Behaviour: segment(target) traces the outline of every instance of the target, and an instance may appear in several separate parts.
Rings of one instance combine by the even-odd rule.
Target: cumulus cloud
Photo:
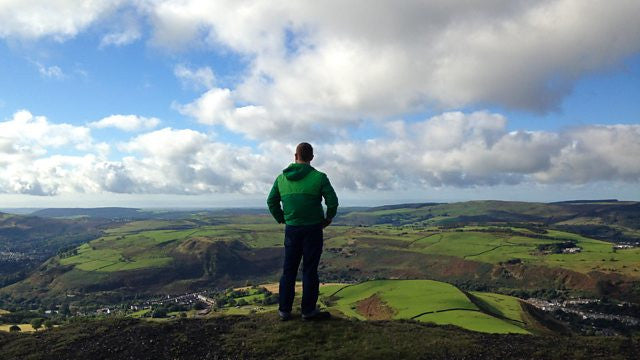
[[[278,140],[286,140],[283,130],[297,125],[299,131],[324,130],[351,126],[363,118],[387,118],[425,109],[453,109],[480,104],[489,104],[535,112],[546,112],[558,109],[561,102],[571,91],[576,81],[585,75],[614,67],[624,59],[640,50],[640,23],[634,20],[640,6],[637,1],[625,0],[613,4],[578,0],[534,1],[493,0],[480,2],[425,1],[385,2],[355,1],[346,2],[235,1],[167,0],[159,2],[149,9],[154,31],[152,36],[155,44],[172,48],[191,43],[206,44],[216,48],[230,49],[251,59],[244,80],[229,94],[235,103],[253,105],[245,110],[258,119],[252,125],[267,127],[273,131],[261,131],[263,141],[275,135]],[[218,122],[232,130],[255,138],[254,126],[241,127],[232,116]],[[187,113],[198,107],[202,110],[221,93],[209,91],[193,102]],[[200,119],[218,117],[198,110]]]
[[[640,179],[640,125],[595,125],[572,128],[557,132],[545,131],[507,131],[507,118],[499,114],[483,111],[474,113],[448,112],[417,122],[397,121],[388,125],[384,135],[374,139],[354,141],[342,140],[317,144],[314,165],[327,173],[337,188],[355,191],[421,189],[439,187],[467,187],[524,184],[584,184],[602,181],[637,183]],[[46,118],[21,111],[5,122],[0,122],[0,192],[45,195],[69,193],[196,194],[221,193],[264,194],[269,188],[275,176],[292,158],[295,142],[265,141],[256,148],[237,146],[219,142],[204,133],[195,130],[166,128],[136,135],[118,146],[124,156],[119,159],[108,159],[98,145],[93,144],[88,128],[47,122]],[[76,151],[78,155],[61,155],[70,148]]]
[[[101,46],[126,44],[142,36],[141,24],[150,24],[151,43],[173,50],[194,45],[241,56],[248,64],[237,85],[230,89],[233,102],[241,105],[230,111],[232,116],[217,123],[253,138],[287,140],[284,130],[293,127],[304,134],[319,131],[332,136],[364,119],[386,119],[421,110],[444,111],[483,104],[536,112],[555,111],[578,80],[586,75],[618,66],[624,59],[640,50],[640,23],[635,19],[640,10],[640,2],[633,0],[621,0],[614,3],[576,0],[549,0],[527,1],[495,0],[478,2],[440,1],[338,1],[309,2],[253,0],[249,1],[168,0],[146,1],[66,0],[51,2],[7,0],[0,4],[0,37],[38,38],[46,35],[66,40],[98,22],[109,31],[102,37]],[[211,99],[215,78],[210,68],[191,69],[178,65],[173,72],[187,85],[206,89],[191,109]],[[239,126],[248,118],[255,119],[250,126]]]
[[[104,144],[94,144],[88,128],[66,124],[52,124],[44,116],[35,116],[24,110],[15,113],[12,118],[0,123],[0,168],[2,172],[0,176],[0,192],[39,195],[50,195],[58,193],[60,187],[65,187],[69,192],[85,187],[70,185],[77,179],[67,178],[68,173],[77,168],[77,161],[67,162],[74,157],[64,157],[54,154],[66,148],[76,152],[94,151],[101,154],[105,151]]]
[[[101,129],[111,127],[126,131],[148,130],[156,127],[160,122],[159,118],[151,117],[145,117],[134,115],[111,115],[100,120],[89,123],[89,127]]]
[[[61,41],[74,36],[101,18],[110,14],[122,4],[124,0],[62,0],[50,1],[28,0],[2,0],[0,4],[0,38],[15,37],[30,39],[35,39],[45,36],[50,36]]]
[[[196,99],[173,105],[179,112],[203,124],[222,127],[257,141],[257,149],[217,142],[201,131],[166,128],[154,131],[160,121],[135,115],[114,115],[83,126],[53,123],[24,111],[0,124],[0,191],[46,195],[67,192],[164,193],[191,194],[218,192],[263,193],[291,156],[295,138],[311,137],[319,149],[316,164],[328,173],[338,187],[357,190],[450,186],[465,187],[504,184],[541,183],[583,184],[598,181],[640,181],[640,125],[585,126],[555,131],[509,131],[505,116],[488,112],[463,113],[451,110],[484,106],[540,112],[554,111],[581,77],[618,66],[626,58],[640,51],[639,1],[629,0],[606,2],[567,0],[458,2],[454,1],[337,1],[309,2],[252,0],[248,1],[165,0],[139,1],[68,0],[49,2],[7,0],[0,3],[0,37],[69,39],[96,23],[104,22],[124,7],[135,8],[133,24],[151,24],[151,44],[180,51],[191,46],[239,55],[247,65],[231,88],[216,84],[215,68],[178,65],[172,70],[184,86],[203,91]],[[89,130],[110,127],[128,131],[147,131],[124,141],[118,147],[126,156],[116,160],[106,160],[107,144],[94,144]],[[101,46],[123,45],[142,37],[146,30],[118,20],[102,37]],[[370,140],[349,140],[349,129],[365,122],[384,128],[384,135]],[[396,119],[424,109],[441,114],[415,123]],[[64,77],[60,68],[39,66],[42,76]],[[59,155],[72,151],[80,155]]]
[[[102,48],[110,46],[116,46],[116,47],[128,45],[134,42],[142,37],[141,23],[139,20],[139,16],[133,8],[128,11],[123,11],[116,17],[112,20],[110,26],[109,24],[110,31],[102,37],[99,47]]]
[[[209,89],[213,87],[215,82],[215,77],[213,72],[210,67],[205,66],[200,68],[192,69],[182,64],[180,64],[174,67],[174,75],[181,81],[183,86],[195,89]]]

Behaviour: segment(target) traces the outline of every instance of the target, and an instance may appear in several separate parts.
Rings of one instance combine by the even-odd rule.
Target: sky
[[[276,176],[292,161],[296,143],[307,141],[315,147],[314,166],[328,175],[343,205],[376,205],[409,202],[444,202],[488,199],[549,202],[576,199],[640,200],[640,24],[640,3],[636,0],[599,1],[579,0],[392,1],[368,0],[305,2],[300,1],[120,0],[0,0],[0,207],[91,207],[95,206],[190,207],[262,206]]]

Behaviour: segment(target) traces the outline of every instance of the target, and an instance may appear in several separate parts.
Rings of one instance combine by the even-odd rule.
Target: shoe
[[[306,314],[302,313],[302,319],[306,321],[326,320],[331,318],[331,314],[327,311],[320,311],[320,310],[316,308],[315,310],[310,313]]]
[[[279,310],[278,309],[278,314],[280,318],[281,321],[287,321],[291,319],[292,317],[291,312],[286,312]]]

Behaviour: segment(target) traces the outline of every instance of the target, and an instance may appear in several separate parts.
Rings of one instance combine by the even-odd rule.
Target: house
[[[197,297],[199,300],[211,306],[216,306],[216,300],[212,298],[199,294]]]

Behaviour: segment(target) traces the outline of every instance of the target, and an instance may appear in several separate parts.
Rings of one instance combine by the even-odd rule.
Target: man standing
[[[319,280],[317,270],[323,246],[323,229],[330,224],[337,211],[338,200],[334,190],[325,174],[313,168],[310,163],[314,156],[312,146],[307,143],[301,143],[296,147],[295,158],[295,163],[290,164],[277,178],[266,201],[271,213],[278,223],[285,223],[285,256],[282,274],[279,287],[279,317],[285,321],[290,319],[295,292],[295,282],[300,262],[303,258],[303,275],[302,316],[303,320],[314,320],[327,319],[331,315],[327,312],[319,311],[316,306],[319,290]],[[321,203],[323,196],[327,207],[326,217]]]

